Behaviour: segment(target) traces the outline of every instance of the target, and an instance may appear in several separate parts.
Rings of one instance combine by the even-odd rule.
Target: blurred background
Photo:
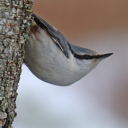
[[[127,53],[128,45],[128,0],[35,0],[33,7],[33,11],[40,16],[49,23],[57,28],[68,40],[70,42],[76,45],[92,49],[100,53],[107,53],[112,52],[115,54],[103,61],[90,73],[85,77],[76,83],[70,86],[64,87],[57,86],[46,83],[40,80],[33,75],[25,65],[23,65],[23,69],[19,85],[17,103],[17,108],[16,110],[18,114],[13,124],[14,128],[128,128],[128,51]]]

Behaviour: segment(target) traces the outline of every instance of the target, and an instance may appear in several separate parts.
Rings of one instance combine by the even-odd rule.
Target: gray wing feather
[[[67,58],[69,58],[68,47],[69,49],[68,44],[68,42],[64,36],[55,28],[49,24],[41,18],[35,14],[33,12],[32,16],[34,17],[34,20],[37,24],[38,25],[42,28],[44,28],[49,34],[55,43],[58,44],[58,45]]]

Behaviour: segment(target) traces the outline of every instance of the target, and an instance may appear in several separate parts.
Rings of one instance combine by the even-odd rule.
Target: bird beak
[[[114,53],[106,53],[108,54],[97,55],[96,58],[97,60],[101,60],[105,59],[113,54]]]

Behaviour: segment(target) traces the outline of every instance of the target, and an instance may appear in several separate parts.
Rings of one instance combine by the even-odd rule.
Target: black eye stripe
[[[86,55],[80,55],[73,53],[74,57],[78,59],[84,59],[89,60],[97,58],[96,56]]]

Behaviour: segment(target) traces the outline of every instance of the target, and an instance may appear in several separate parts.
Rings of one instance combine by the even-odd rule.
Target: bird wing
[[[38,25],[42,28],[46,30],[53,40],[59,47],[63,53],[64,53],[67,58],[69,58],[68,47],[68,42],[64,36],[54,27],[49,24],[40,17],[37,15],[33,13],[32,16],[33,18],[34,16],[34,20],[36,23]]]

